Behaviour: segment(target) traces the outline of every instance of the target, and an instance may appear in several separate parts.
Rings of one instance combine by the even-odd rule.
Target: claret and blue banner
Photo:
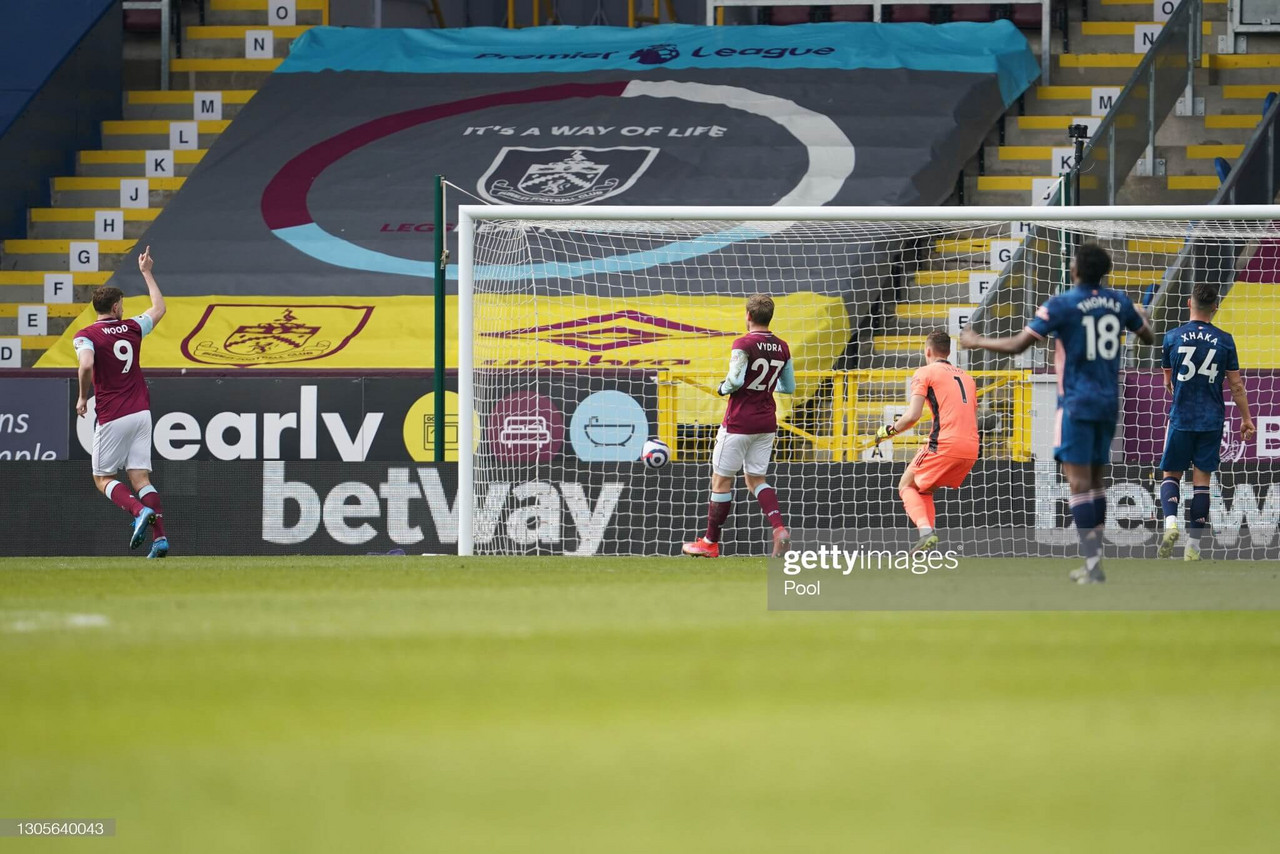
[[[1008,22],[942,25],[836,23],[781,27],[698,27],[411,30],[311,29],[293,44],[291,55],[219,138],[146,234],[171,306],[168,319],[146,342],[144,368],[429,368],[430,364],[433,176],[440,173],[462,189],[449,200],[565,206],[597,204],[867,205],[940,203],[950,195],[960,170],[1000,114],[1039,74],[1025,38]],[[723,292],[713,270],[751,255],[753,234],[736,232],[663,245],[583,247],[573,264],[545,263],[488,271],[499,278],[526,278],[543,293],[573,293],[575,302],[556,309],[556,323],[635,327],[608,356],[631,365],[697,353],[696,334],[670,331],[693,318],[719,354]],[[840,336],[850,323],[839,308],[851,283],[875,281],[859,271],[877,260],[854,257],[845,276],[799,276],[781,286],[806,304],[796,321],[820,341]],[[664,283],[677,280],[684,297],[707,300],[707,310],[663,311]],[[70,333],[40,360],[40,367],[71,367]],[[551,343],[535,358],[588,359],[596,351]],[[510,340],[527,350],[552,339],[525,322]],[[142,291],[131,259],[111,281],[133,295]],[[632,305],[637,292],[651,297],[645,306]],[[621,269],[629,279],[597,275]]]

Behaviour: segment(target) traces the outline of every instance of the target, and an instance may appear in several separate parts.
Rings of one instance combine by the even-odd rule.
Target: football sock
[[[1180,483],[1178,479],[1166,477],[1162,482],[1160,492],[1160,498],[1163,516],[1167,518],[1177,516],[1178,506],[1180,499]]]
[[[925,495],[913,486],[905,486],[900,489],[900,496],[907,513],[914,525],[924,533],[932,531],[934,518],[933,509],[933,499],[931,494]]]
[[[155,538],[166,538],[163,522],[163,511],[159,494],[153,485],[148,484],[138,491],[138,499],[143,505],[153,510],[156,515],[153,526]]]
[[[134,517],[143,509],[144,505],[135,498],[123,484],[116,480],[112,480],[105,486],[104,493],[107,498]]]
[[[1193,495],[1188,508],[1187,518],[1188,535],[1198,549],[1201,535],[1208,526],[1208,519],[1210,500],[1210,488],[1206,486],[1194,486]]]
[[[775,490],[767,483],[763,483],[755,489],[755,496],[767,519],[774,529],[785,528],[785,522],[780,510],[779,504]]]
[[[708,523],[705,538],[708,542],[718,543],[720,538],[721,530],[730,514],[732,502],[732,493],[718,493],[712,492],[708,509]]]
[[[1094,527],[1098,529],[1101,536],[1101,529],[1104,527],[1107,513],[1107,508],[1106,493],[1105,489],[1096,489],[1090,492],[1092,497],[1094,513]]]
[[[1096,508],[1093,491],[1071,495],[1069,503],[1081,545],[1081,553],[1090,569],[1096,566],[1100,558],[1100,542]]]

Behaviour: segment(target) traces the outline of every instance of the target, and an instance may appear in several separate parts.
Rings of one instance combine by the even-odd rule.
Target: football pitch
[[[0,812],[6,818],[115,818],[117,836],[98,840],[2,840],[5,851],[250,852],[771,852],[784,851],[1077,852],[1274,852],[1280,829],[1280,612],[768,612],[762,560],[487,558],[176,558],[159,565],[138,559],[16,559],[0,561]],[[1151,567],[1143,561],[1110,561],[1112,581]],[[1017,565],[1065,574],[1074,562],[1027,560]],[[969,572],[1010,564],[966,560]],[[1201,574],[1227,564],[1203,563],[1184,570]]]

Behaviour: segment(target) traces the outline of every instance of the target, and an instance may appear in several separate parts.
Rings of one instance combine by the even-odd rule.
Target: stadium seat
[[[994,7],[989,4],[964,4],[951,6],[951,20],[957,22],[990,22],[996,19]]]
[[[123,26],[125,31],[139,33],[155,33],[160,31],[162,23],[161,11],[157,9],[124,9],[123,14]]]
[[[1021,29],[1037,29],[1041,26],[1042,16],[1042,7],[1038,5],[1022,4],[1013,5],[1011,19],[1016,26]]]
[[[769,23],[775,25],[785,25],[807,23],[811,22],[811,6],[775,6],[769,8]]]
[[[1232,170],[1232,165],[1225,158],[1219,157],[1215,157],[1213,162],[1216,173],[1220,183],[1225,182],[1229,176]]]
[[[907,4],[884,7],[883,18],[886,22],[903,23],[933,23],[933,7],[926,4]]]
[[[846,6],[832,6],[830,10],[830,20],[834,22],[870,22],[873,18],[872,7],[864,5]]]

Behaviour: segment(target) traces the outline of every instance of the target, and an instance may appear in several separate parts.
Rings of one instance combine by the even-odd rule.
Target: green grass
[[[117,818],[118,837],[94,841],[0,840],[0,849],[17,851],[238,852],[815,852],[1271,852],[1280,836],[1280,614],[1273,612],[780,613],[766,611],[764,568],[759,560],[408,559],[171,559],[160,567],[137,560],[0,560],[0,817]],[[1112,561],[1113,579],[1142,567]]]

